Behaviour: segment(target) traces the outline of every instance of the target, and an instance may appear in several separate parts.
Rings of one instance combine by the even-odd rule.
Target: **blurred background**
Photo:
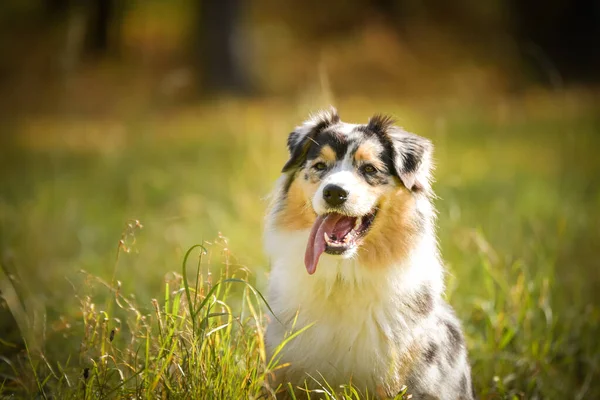
[[[593,0],[553,0],[545,2],[510,0],[333,0],[326,2],[311,0],[3,0],[0,4],[0,276],[0,354],[13,361],[23,348],[23,331],[33,331],[50,359],[58,359],[77,345],[80,297],[86,290],[84,272],[111,281],[120,239],[129,252],[120,258],[116,276],[125,292],[133,294],[143,308],[162,293],[165,276],[180,269],[181,259],[188,246],[217,238],[250,272],[259,289],[264,287],[269,267],[261,248],[262,219],[270,188],[286,158],[286,135],[311,112],[334,103],[344,121],[365,122],[373,113],[390,113],[407,129],[432,139],[436,147],[439,235],[448,270],[448,297],[465,324],[477,390],[485,398],[598,398],[600,373],[600,271],[597,253],[600,236],[600,190],[598,185],[600,132],[600,2]]]

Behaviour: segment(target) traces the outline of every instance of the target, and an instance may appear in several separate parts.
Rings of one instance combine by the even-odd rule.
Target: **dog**
[[[315,114],[290,134],[287,143],[290,155],[275,186],[265,224],[265,245],[272,267],[269,279],[268,301],[275,316],[268,325],[264,340],[269,357],[275,356],[282,367],[276,371],[273,386],[295,391],[298,397],[308,389],[353,387],[366,397],[391,398],[405,390],[415,399],[473,399],[470,368],[460,323],[449,305],[442,299],[444,274],[435,233],[435,211],[432,204],[431,172],[432,168],[432,142],[397,127],[391,117],[376,114],[365,124],[343,123],[334,108]],[[303,331],[279,346],[291,333]]]

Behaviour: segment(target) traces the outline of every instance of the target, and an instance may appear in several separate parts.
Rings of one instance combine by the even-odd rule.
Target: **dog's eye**
[[[376,173],[377,171],[377,170],[373,165],[369,164],[363,166],[363,170],[365,173],[370,175]]]
[[[323,162],[319,162],[315,164],[314,163],[313,168],[318,171],[323,171],[327,169],[327,165]]]

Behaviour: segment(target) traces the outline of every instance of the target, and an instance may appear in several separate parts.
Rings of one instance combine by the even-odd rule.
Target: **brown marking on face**
[[[417,237],[417,228],[414,223],[415,205],[415,200],[408,191],[403,188],[395,188],[392,192],[382,195],[379,201],[379,209],[373,225],[367,234],[358,252],[359,262],[363,265],[372,268],[379,268],[389,266],[407,256],[409,250],[414,247],[414,242]]]
[[[381,151],[380,146],[373,142],[369,141],[360,145],[354,154],[354,160],[358,163],[367,163],[372,164],[376,168],[380,170],[384,168],[384,164],[379,157],[380,151]]]
[[[283,207],[278,213],[276,219],[276,224],[283,230],[287,230],[292,231],[297,230],[310,229],[315,221],[316,215],[312,208],[311,199],[312,195],[310,193],[316,191],[317,185],[303,179],[296,178],[292,183],[286,195]]]
[[[330,146],[328,145],[324,145],[320,150],[320,158],[325,161],[336,161],[336,153],[334,149]]]

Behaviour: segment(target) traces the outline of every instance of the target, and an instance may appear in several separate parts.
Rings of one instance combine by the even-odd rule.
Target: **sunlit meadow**
[[[322,104],[291,105],[277,101],[226,100],[131,119],[34,117],[19,120],[7,128],[15,134],[3,139],[0,152],[0,230],[3,306],[1,310],[0,392],[4,397],[59,398],[255,398],[273,393],[267,379],[278,363],[266,358],[262,341],[266,319],[273,318],[263,297],[269,266],[261,247],[262,220],[270,188],[286,158],[285,140],[292,127]],[[600,191],[597,183],[600,116],[583,95],[537,95],[472,107],[426,102],[415,104],[351,99],[335,102],[344,120],[361,122],[377,111],[395,115],[403,127],[432,139],[435,145],[438,233],[447,269],[447,297],[464,323],[476,390],[481,398],[537,399],[556,398],[591,399],[600,397],[599,290],[600,270],[596,253],[600,237]],[[312,398],[357,397],[354,388],[329,388],[325,385]]]

